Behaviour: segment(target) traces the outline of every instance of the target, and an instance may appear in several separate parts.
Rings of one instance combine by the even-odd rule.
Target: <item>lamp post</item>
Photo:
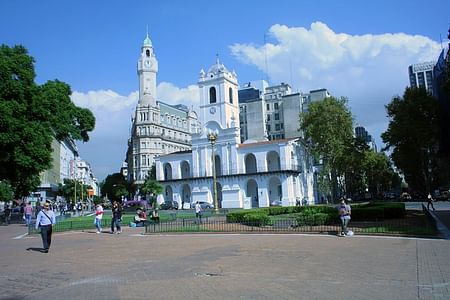
[[[211,159],[212,163],[213,183],[213,193],[214,209],[215,213],[219,213],[217,194],[216,169],[215,171],[215,146],[218,136],[218,134],[214,132],[208,132],[207,137],[210,143],[211,143],[212,149]]]

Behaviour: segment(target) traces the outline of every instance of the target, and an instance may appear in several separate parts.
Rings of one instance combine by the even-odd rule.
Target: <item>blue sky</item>
[[[118,171],[124,158],[129,131],[131,115],[137,102],[138,81],[136,71],[136,64],[147,27],[159,62],[158,85],[158,99],[168,103],[197,104],[196,84],[200,69],[206,69],[214,63],[217,52],[227,68],[236,70],[240,84],[253,80],[269,78],[270,83],[289,82],[296,91],[307,92],[312,89],[327,88],[335,97],[347,96],[356,122],[367,128],[380,145],[380,135],[386,128],[388,122],[384,107],[394,95],[401,95],[408,84],[407,65],[437,59],[441,47],[440,38],[447,44],[450,1],[382,1],[252,1],[84,1],[37,1],[3,0],[0,4],[0,43],[10,45],[23,44],[36,60],[37,83],[57,79],[67,82],[74,92],[73,100],[77,105],[90,108],[97,117],[97,126],[88,143],[79,143],[80,155],[91,164],[97,177],[101,180],[108,174]],[[266,55],[268,63],[266,69],[264,59]]]

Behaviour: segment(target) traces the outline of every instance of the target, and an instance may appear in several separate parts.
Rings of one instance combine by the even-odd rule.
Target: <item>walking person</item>
[[[199,202],[197,200],[195,207],[196,216],[197,220],[201,225],[202,222],[202,208]]]
[[[10,223],[12,210],[9,208],[9,204],[8,206],[7,204],[4,210],[4,214],[5,220],[6,225],[9,225]]]
[[[345,236],[349,233],[348,228],[347,228],[351,218],[350,216],[351,214],[351,209],[350,205],[346,204],[345,200],[343,199],[338,209],[339,209],[339,215],[341,222],[341,231],[340,236]]]
[[[116,228],[116,233],[119,234],[121,233],[121,224],[122,212],[122,208],[121,204],[117,201],[113,201],[112,212],[111,231],[112,235],[113,234]]]
[[[435,208],[433,204],[434,199],[432,197],[430,193],[429,192],[427,199],[427,209],[430,210],[430,204],[434,212],[435,210]]]
[[[35,228],[37,229],[40,228],[41,232],[41,236],[43,244],[43,248],[42,253],[48,253],[51,244],[52,232],[52,226],[56,223],[56,219],[55,215],[53,211],[48,208],[50,208],[49,203],[45,202],[43,208],[37,215]]]
[[[95,233],[99,234],[102,232],[101,221],[102,223],[103,212],[103,208],[101,204],[97,204],[96,206],[95,215],[95,225],[97,229],[97,232]]]
[[[32,202],[28,202],[24,209],[24,213],[26,225],[27,227],[31,225],[32,223],[33,209],[31,203]]]

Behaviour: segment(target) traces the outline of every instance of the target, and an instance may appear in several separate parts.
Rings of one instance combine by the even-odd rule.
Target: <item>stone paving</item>
[[[357,236],[341,238],[336,236],[289,234],[195,234],[173,235],[141,235],[142,228],[125,228],[123,234],[115,235],[106,233],[96,234],[94,230],[82,232],[55,233],[50,253],[46,254],[26,249],[42,247],[40,237],[23,235],[26,231],[23,225],[0,226],[0,299],[384,299],[450,299],[450,241],[439,239],[398,238]]]

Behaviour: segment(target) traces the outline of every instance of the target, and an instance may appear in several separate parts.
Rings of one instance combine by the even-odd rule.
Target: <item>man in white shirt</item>
[[[200,204],[197,200],[195,207],[196,217],[198,222],[201,223],[202,223],[201,216],[202,218],[202,209]]]
[[[48,253],[51,244],[52,230],[52,226],[56,223],[56,219],[55,215],[53,211],[49,209],[49,203],[45,202],[43,207],[44,209],[40,211],[37,215],[36,219],[36,223],[35,227],[36,229],[40,228],[41,232],[41,236],[43,244],[43,251],[41,252]]]

